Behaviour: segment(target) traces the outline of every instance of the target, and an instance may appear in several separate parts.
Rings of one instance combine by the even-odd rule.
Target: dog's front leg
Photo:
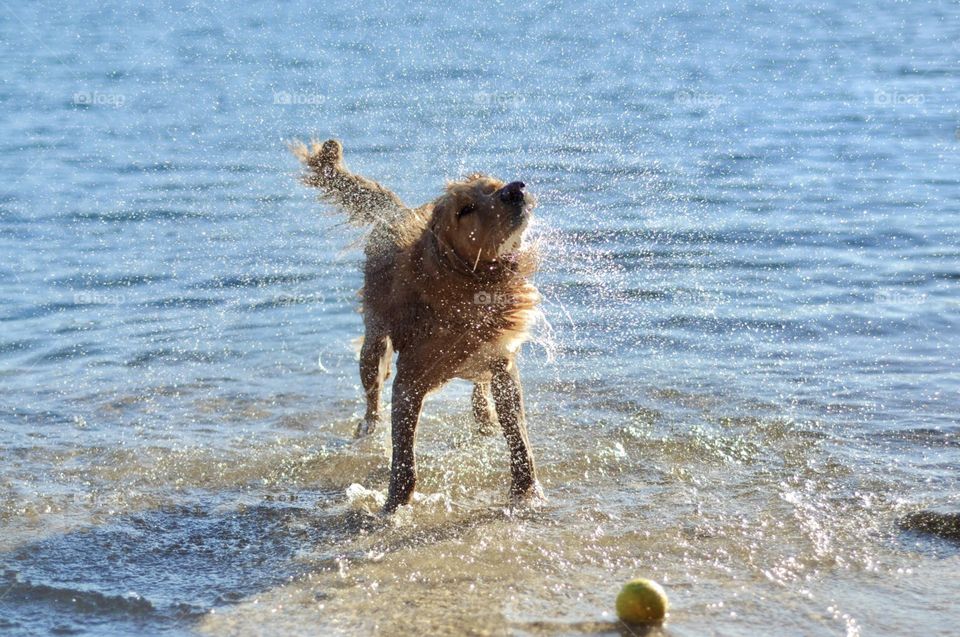
[[[410,503],[415,487],[416,481],[416,466],[414,448],[416,430],[426,392],[425,387],[412,371],[402,369],[402,361],[398,361],[397,379],[394,381],[391,418],[392,452],[391,475],[388,495],[384,508],[384,513],[393,513],[399,506]]]
[[[518,368],[513,360],[504,359],[496,362],[493,369],[492,390],[498,418],[509,447],[512,482],[511,487],[511,497],[516,500],[542,496],[537,479],[535,466],[526,428],[523,400]]]

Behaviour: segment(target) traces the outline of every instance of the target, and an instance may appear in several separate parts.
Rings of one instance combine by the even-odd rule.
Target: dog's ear
[[[432,214],[431,218],[433,224],[437,224],[443,221],[448,215],[449,208],[452,204],[452,198],[449,194],[445,194],[434,200],[432,207]]]

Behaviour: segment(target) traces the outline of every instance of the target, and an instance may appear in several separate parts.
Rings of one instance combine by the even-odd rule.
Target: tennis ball
[[[655,581],[642,578],[638,578],[630,581],[625,584],[616,599],[616,609],[618,617],[627,624],[645,624],[662,622],[669,608],[669,603],[664,589]]]

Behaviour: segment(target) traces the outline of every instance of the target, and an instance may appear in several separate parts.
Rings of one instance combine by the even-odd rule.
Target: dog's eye
[[[475,207],[473,204],[469,204],[460,209],[457,214],[457,217],[460,218],[471,213],[475,211]]]

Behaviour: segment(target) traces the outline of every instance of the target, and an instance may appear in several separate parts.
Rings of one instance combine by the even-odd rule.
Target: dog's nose
[[[517,204],[523,202],[524,198],[523,188],[526,187],[524,183],[519,181],[515,181],[509,183],[501,189],[500,198],[504,203]]]

